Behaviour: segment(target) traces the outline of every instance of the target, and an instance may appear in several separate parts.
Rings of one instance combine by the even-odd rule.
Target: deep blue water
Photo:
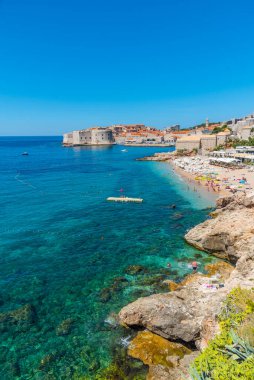
[[[167,290],[162,285],[163,278],[177,280],[190,271],[188,264],[196,254],[201,268],[212,259],[185,244],[183,236],[187,230],[205,218],[212,201],[189,189],[187,184],[176,175],[167,163],[139,162],[134,159],[166,149],[158,148],[128,147],[128,152],[122,152],[122,146],[103,147],[63,148],[59,137],[26,138],[0,138],[0,203],[1,217],[0,240],[0,307],[2,328],[0,347],[0,379],[92,379],[113,360],[117,352],[126,352],[121,339],[131,333],[114,325],[114,315],[124,305],[140,296]],[[121,194],[120,189],[124,190],[124,195],[144,198],[144,204],[129,204],[107,203],[105,198]],[[5,317],[9,311],[18,310],[28,304],[29,315],[19,314],[16,319],[8,314],[7,323]],[[138,274],[128,274],[125,269],[130,265],[141,265],[146,268]],[[67,320],[68,329],[61,335],[61,323]],[[171,272],[165,268],[168,262],[173,266]],[[28,156],[20,155],[25,151],[29,152]],[[172,209],[171,204],[176,204],[176,209]]]

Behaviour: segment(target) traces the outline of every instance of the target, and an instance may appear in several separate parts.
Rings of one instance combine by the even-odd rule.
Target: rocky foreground
[[[172,355],[167,356],[163,363],[157,360],[145,361],[150,353],[139,355],[140,343],[135,345],[135,340],[131,343],[129,351],[132,356],[138,357],[151,367],[147,378],[151,380],[170,379],[182,379],[182,373],[186,375],[188,367],[196,351],[204,349],[210,339],[214,337],[218,329],[217,317],[221,310],[224,301],[228,293],[235,287],[254,288],[254,194],[245,195],[241,194],[218,199],[216,211],[212,213],[211,218],[188,232],[185,237],[186,241],[190,244],[213,255],[226,259],[229,262],[222,262],[209,267],[207,275],[196,274],[189,276],[180,284],[169,283],[171,292],[164,294],[157,294],[139,299],[123,308],[119,314],[120,323],[133,328],[142,328],[167,340],[180,343],[184,346],[195,347],[194,353],[183,356],[176,356],[172,361]],[[219,281],[218,286],[209,287],[210,276],[216,274]]]

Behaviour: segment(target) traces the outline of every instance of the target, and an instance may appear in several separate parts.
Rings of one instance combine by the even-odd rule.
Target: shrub
[[[219,318],[221,330],[220,334],[210,341],[207,347],[195,360],[190,371],[191,378],[194,380],[254,380],[254,328],[253,324],[254,318],[254,291],[238,288],[236,288],[228,295]]]

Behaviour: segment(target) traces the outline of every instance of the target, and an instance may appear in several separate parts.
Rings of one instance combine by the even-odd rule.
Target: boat
[[[143,201],[143,199],[141,198],[134,198],[123,196],[121,197],[109,197],[108,196],[107,201],[120,202],[127,202],[142,203]]]
[[[123,149],[120,151],[124,152],[128,152],[127,149]]]
[[[22,156],[28,156],[30,154],[28,152],[24,152],[23,151]]]

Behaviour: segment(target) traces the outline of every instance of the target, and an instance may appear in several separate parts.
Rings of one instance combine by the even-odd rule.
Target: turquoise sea
[[[201,268],[213,259],[187,245],[182,238],[186,230],[205,219],[214,200],[192,190],[192,186],[177,176],[168,164],[152,162],[137,162],[135,158],[170,149],[156,148],[128,147],[126,153],[121,146],[99,147],[63,148],[59,137],[37,137],[9,138],[0,138],[0,170],[1,174],[0,191],[1,228],[0,235],[0,324],[1,335],[0,348],[0,379],[96,379],[104,368],[115,363],[128,379],[144,378],[146,370],[142,364],[126,357],[126,345],[134,333],[117,325],[115,315],[123,306],[139,297],[168,290],[162,283],[165,278],[178,281],[186,274],[191,272],[189,265],[194,256]],[[145,198],[142,204],[122,204],[105,202],[108,196],[117,196],[121,194]],[[28,152],[29,156],[21,156],[24,151]],[[166,269],[170,261],[172,269]]]

